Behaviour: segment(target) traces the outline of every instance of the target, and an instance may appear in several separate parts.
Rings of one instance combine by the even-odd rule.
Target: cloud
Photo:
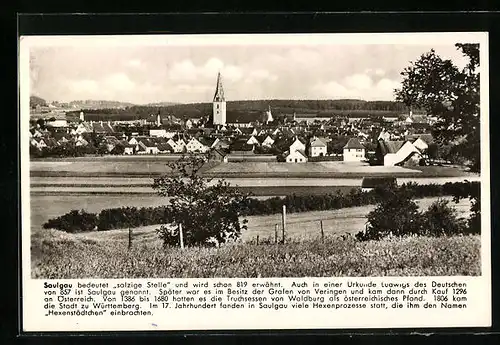
[[[99,86],[97,82],[93,80],[85,79],[83,80],[78,80],[70,81],[69,80],[68,85],[72,92],[76,93],[77,94],[83,93],[84,94],[92,93],[96,92],[99,88]]]
[[[142,64],[141,60],[137,59],[131,59],[126,62],[125,65],[130,67],[137,68],[142,66]]]
[[[134,89],[135,85],[126,74],[122,73],[117,73],[106,77],[103,81],[103,87],[109,88],[110,90],[125,91]]]
[[[185,59],[180,62],[173,65],[169,71],[168,76],[169,79],[174,81],[191,80],[195,80],[197,76],[197,69],[191,60]]]
[[[345,84],[347,88],[352,89],[364,90],[372,87],[372,80],[368,75],[364,74],[356,74],[349,76],[344,79],[344,84]]]
[[[334,99],[343,98],[350,98],[370,100],[394,100],[394,89],[400,87],[400,82],[390,79],[384,78],[375,83],[373,81],[370,77],[365,74],[355,74],[343,78],[340,82],[334,81],[330,81],[323,83],[316,83],[311,89],[311,96],[314,97]]]

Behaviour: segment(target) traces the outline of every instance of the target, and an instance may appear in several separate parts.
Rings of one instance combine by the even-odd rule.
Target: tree
[[[125,146],[121,143],[117,143],[113,149],[111,150],[111,154],[116,155],[123,155],[125,151]]]
[[[468,160],[472,171],[479,171],[480,165],[480,130],[479,121],[480,105],[479,89],[480,73],[476,70],[479,66],[479,44],[455,44],[456,48],[460,50],[469,60],[468,64],[461,70],[449,60],[444,60],[433,50],[424,54],[415,62],[401,72],[403,80],[401,89],[395,89],[396,100],[402,102],[410,108],[415,107],[424,109],[427,113],[438,117],[438,121],[433,126],[433,133],[441,144],[451,144],[458,147],[461,155]]]
[[[175,245],[179,244],[179,230],[178,225],[181,223],[185,245],[203,245],[218,244],[239,238],[242,230],[246,229],[246,218],[241,223],[239,218],[246,206],[248,201],[247,195],[240,193],[223,180],[218,180],[215,184],[209,185],[210,179],[206,179],[199,175],[200,169],[208,159],[208,156],[191,156],[182,156],[179,160],[167,164],[173,172],[169,175],[154,179],[153,187],[160,196],[170,197],[169,203],[166,207],[167,218],[165,222],[171,225],[162,225],[158,231],[160,237],[163,241],[164,246]]]
[[[359,240],[377,240],[390,235],[401,236],[408,234],[419,234],[422,230],[423,221],[421,213],[418,210],[418,205],[412,199],[412,191],[408,188],[387,187],[385,188],[377,189],[381,202],[377,205],[375,209],[368,214],[368,219],[366,231],[358,233],[356,236]]]

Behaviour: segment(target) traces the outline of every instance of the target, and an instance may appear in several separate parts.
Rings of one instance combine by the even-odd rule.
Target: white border
[[[369,44],[412,44],[416,45],[445,44],[460,42],[480,42],[481,100],[481,183],[482,229],[481,255],[482,277],[460,277],[474,286],[474,299],[478,304],[477,308],[471,308],[472,315],[466,320],[453,317],[442,317],[441,312],[434,311],[409,313],[407,318],[394,319],[387,315],[375,311],[362,318],[347,312],[304,312],[283,314],[279,317],[271,311],[267,314],[237,311],[237,314],[226,311],[219,311],[220,319],[213,315],[208,319],[199,318],[193,319],[193,313],[180,313],[163,325],[161,329],[205,329],[328,328],[401,327],[430,327],[491,326],[491,268],[490,249],[491,245],[489,168],[489,85],[488,34],[484,32],[449,32],[447,33],[399,33],[343,34],[313,34],[175,35],[91,36],[21,36],[19,49],[20,67],[21,104],[20,121],[22,227],[23,309],[24,327],[26,331],[63,330],[79,331],[84,330],[136,330],[159,329],[133,318],[117,319],[117,322],[93,324],[81,319],[76,325],[67,318],[57,318],[58,324],[33,312],[29,307],[39,304],[41,280],[31,280],[30,233],[30,208],[29,147],[28,140],[29,118],[29,51],[32,47],[77,45],[82,46],[159,46],[164,45],[193,46],[247,45],[253,40],[257,41],[256,45],[323,45],[344,44],[348,45]],[[430,276],[422,280],[431,280]],[[185,319],[194,322],[188,324]],[[404,280],[409,278],[398,278]]]

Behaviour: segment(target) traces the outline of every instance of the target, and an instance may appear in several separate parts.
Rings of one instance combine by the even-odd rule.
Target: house
[[[260,145],[260,143],[253,134],[247,141],[246,143],[250,145]]]
[[[306,149],[305,144],[296,137],[294,142],[289,146],[289,152],[292,153],[295,151],[304,151],[304,153]]]
[[[46,124],[47,127],[62,128],[68,127],[68,124],[67,120],[63,119],[60,119],[52,121],[47,121]]]
[[[429,145],[433,142],[433,138],[431,134],[416,134],[412,135],[407,135],[405,136],[405,140],[412,142],[414,146],[420,150],[422,152],[426,151],[427,150]]]
[[[159,142],[161,143],[157,143],[158,151],[158,153],[174,153],[174,150],[168,143],[164,142]]]
[[[230,145],[229,141],[228,141],[224,139],[220,139],[222,140],[217,139],[216,142],[215,141],[213,145],[212,143],[212,148],[220,150],[225,150],[229,149]]]
[[[149,136],[154,137],[167,137],[167,131],[164,129],[150,129],[149,132]]]
[[[197,138],[194,137],[187,143],[186,148],[187,152],[199,152],[203,153],[208,151],[211,148],[206,146],[197,139]]]
[[[376,154],[378,161],[383,161],[383,166],[391,166],[400,165],[411,166],[418,165],[420,160],[422,157],[421,152],[409,141],[379,141],[377,147]]]
[[[148,138],[146,139],[140,139],[138,143],[139,148],[138,153],[145,154],[158,154],[159,152],[158,148],[155,142]]]
[[[347,143],[343,148],[343,161],[350,162],[359,162],[365,159],[365,147],[361,144],[357,138],[350,138]]]
[[[391,139],[391,134],[383,129],[379,134],[377,138],[377,140],[381,140],[386,141]]]
[[[215,149],[211,151],[209,157],[210,160],[222,162],[227,163],[228,161],[228,159],[227,154],[222,151],[218,149]]]
[[[327,146],[326,139],[317,137],[314,137],[310,139],[309,148],[309,156],[312,157],[326,156],[327,154]]]
[[[392,187],[397,185],[397,182],[395,177],[366,177],[362,179],[361,189],[363,192],[367,192],[372,190],[375,188],[380,187],[384,188],[385,187]]]
[[[240,155],[249,155],[254,154],[254,145],[250,145],[245,142],[247,141],[238,140],[230,145],[230,150],[231,154]]]
[[[114,128],[111,125],[110,121],[106,122],[101,121],[99,122],[95,122],[91,123],[91,125],[93,132],[100,134],[110,133],[114,132]]]
[[[220,139],[216,138],[199,137],[198,140],[199,142],[205,146],[207,151],[210,149],[215,148]]]
[[[285,154],[286,157],[285,160],[287,163],[306,163],[308,159],[307,160],[307,156],[304,150],[293,150],[295,151],[290,151],[286,153]]]
[[[262,142],[262,146],[263,146],[271,148],[275,141],[272,137],[268,135]]]
[[[75,142],[75,146],[80,147],[85,147],[89,145],[89,142],[84,138],[80,135],[76,140]]]

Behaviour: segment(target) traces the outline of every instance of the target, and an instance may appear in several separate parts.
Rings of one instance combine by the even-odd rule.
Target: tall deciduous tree
[[[425,109],[428,114],[436,116],[438,120],[433,127],[433,131],[437,139],[443,144],[451,144],[455,146],[463,157],[469,160],[471,168],[475,171],[479,171],[480,165],[480,128],[479,124],[480,102],[480,96],[479,87],[480,75],[478,71],[479,63],[479,44],[455,44],[456,48],[462,51],[469,61],[463,69],[459,69],[451,60],[444,60],[433,50],[424,54],[416,61],[402,71],[403,81],[401,89],[395,89],[396,100],[402,102],[408,106]]]
[[[222,243],[239,238],[242,230],[246,229],[246,219],[239,220],[241,213],[248,201],[247,196],[234,189],[226,181],[220,180],[210,186],[210,181],[199,174],[200,168],[204,165],[208,158],[204,156],[186,156],[168,164],[172,170],[172,174],[155,179],[153,187],[161,196],[170,197],[168,207],[166,223],[171,224],[162,226],[158,231],[164,245],[177,245],[179,241],[179,230],[178,225],[182,224],[183,237],[185,245],[205,245]]]

